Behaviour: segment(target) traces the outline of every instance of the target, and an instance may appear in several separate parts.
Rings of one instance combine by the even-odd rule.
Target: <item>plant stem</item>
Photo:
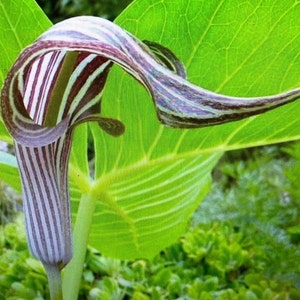
[[[63,300],[75,300],[78,298],[78,294],[80,286],[84,262],[85,258],[89,235],[96,203],[96,197],[93,197],[90,193],[82,196],[80,202],[75,225],[73,233],[73,257],[69,264],[65,268],[63,276]]]
[[[62,291],[62,287],[61,272],[58,266],[56,265],[52,265],[44,264],[44,267],[46,271],[48,279],[50,294],[50,296],[51,300],[62,300],[63,298]]]

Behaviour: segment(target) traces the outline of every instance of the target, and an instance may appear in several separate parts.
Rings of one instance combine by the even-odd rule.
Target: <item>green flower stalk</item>
[[[48,271],[48,277],[52,283],[52,299],[61,297],[59,290],[59,276],[55,276],[72,258],[72,240],[69,193],[68,186],[68,164],[74,127],[82,122],[96,121],[103,130],[114,136],[122,134],[125,128],[121,121],[102,117],[100,113],[101,97],[107,76],[113,63],[118,64],[146,88],[151,96],[159,121],[168,126],[182,128],[195,128],[233,121],[258,114],[295,100],[300,97],[300,88],[274,96],[247,98],[231,97],[215,93],[194,85],[186,80],[184,67],[172,52],[154,42],[142,42],[121,28],[107,20],[95,17],[76,17],[56,24],[44,33],[38,40],[23,51],[11,69],[6,79],[1,96],[1,107],[3,119],[8,130],[13,137],[21,176],[24,196],[24,209],[28,244],[32,254],[40,260]]]

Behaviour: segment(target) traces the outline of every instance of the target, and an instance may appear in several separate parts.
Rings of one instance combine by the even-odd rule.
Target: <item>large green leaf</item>
[[[11,137],[7,131],[4,125],[2,120],[1,119],[0,117],[0,140],[8,143],[12,144],[12,139]]]
[[[103,113],[107,116],[118,118],[126,124],[126,133],[121,138],[115,139],[109,137],[95,126],[91,126],[96,150],[96,188],[99,198],[94,218],[90,242],[105,254],[123,258],[150,257],[177,238],[184,230],[189,217],[193,210],[199,203],[207,190],[210,172],[220,156],[222,151],[298,139],[300,135],[300,107],[297,102],[257,117],[234,123],[195,130],[180,130],[161,127],[158,122],[149,96],[137,83],[119,69],[115,69],[110,76],[103,103]],[[134,3],[117,19],[117,23],[140,38],[159,42],[172,49],[187,66],[188,78],[193,82],[206,88],[223,93],[241,96],[249,96],[273,94],[300,85],[299,55],[300,43],[300,3],[293,1],[268,1],[254,0],[250,2],[237,0],[211,1],[200,0],[181,1],[141,0]]]
[[[95,124],[91,124],[90,129],[95,147],[95,160],[89,171],[87,155],[88,126],[83,126],[76,131],[70,168],[73,211],[76,216],[80,193],[92,190],[98,199],[90,242],[105,254],[122,258],[151,257],[158,251],[174,241],[185,229],[189,217],[209,189],[210,173],[223,151],[252,146],[298,139],[300,135],[299,110],[297,102],[257,117],[234,123],[196,130],[182,130],[166,128],[159,125],[149,96],[136,82],[115,67],[110,77],[103,103],[102,114],[120,119],[126,124],[126,133],[121,138],[112,138],[100,130]],[[161,0],[140,0],[131,5],[117,20],[119,24],[140,38],[160,42],[174,51],[186,64],[189,78],[192,82],[215,91],[233,95],[246,96],[272,94],[300,85],[299,55],[300,43],[300,3],[296,1],[282,1],[196,0],[183,1]],[[37,37],[50,23],[33,1],[17,0],[0,2],[0,27],[7,29],[0,32],[0,47],[2,51],[0,58],[0,85],[9,67],[21,49]],[[15,166],[9,166],[9,170],[13,170]]]
[[[0,48],[1,52],[0,59],[0,88],[1,88],[4,80],[9,69],[21,51],[32,42],[44,31],[51,26],[51,23],[47,17],[36,3],[34,0],[22,1],[24,0],[0,0]],[[0,119],[0,139],[11,143],[12,141],[4,127]]]
[[[12,155],[2,151],[0,151],[0,160],[1,176],[1,180],[2,180],[11,186],[17,191],[20,192],[21,190],[21,186],[16,158]]]
[[[31,43],[45,30],[52,24],[47,17],[38,6],[34,0],[22,1],[24,0],[2,0],[0,3],[0,48],[1,52],[0,59],[0,88],[1,88],[5,77],[9,69],[23,48]],[[2,180],[14,187],[17,191],[21,190],[20,180],[16,160],[13,156],[3,152],[0,152],[0,176]],[[0,116],[0,140],[12,144],[12,139],[5,128]]]
[[[9,69],[22,49],[31,43],[45,30],[51,26],[51,23],[34,0],[29,0],[25,1],[21,0],[2,0],[0,3],[0,28],[2,29],[0,32],[0,47],[1,51],[0,68],[0,86],[2,86],[3,81]]]

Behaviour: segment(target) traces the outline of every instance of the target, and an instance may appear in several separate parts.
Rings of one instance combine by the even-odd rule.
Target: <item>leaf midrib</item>
[[[210,148],[200,149],[199,148],[192,151],[181,153],[170,153],[155,159],[150,159],[149,156],[145,156],[134,163],[121,168],[116,168],[103,174],[95,179],[90,178],[74,165],[70,163],[69,169],[70,177],[73,182],[78,182],[80,186],[78,186],[82,193],[87,193],[92,188],[100,192],[106,191],[109,186],[118,179],[131,174],[131,173],[138,172],[146,168],[154,167],[163,164],[170,164],[179,160],[190,159],[202,155],[207,155],[209,154],[218,156],[225,152],[240,149],[240,144],[234,144],[228,145],[230,141],[237,133],[235,130],[226,140],[226,143],[215,146]],[[299,136],[287,137],[284,141],[282,138],[278,139],[268,139],[268,143],[286,142],[300,139],[300,134]],[[266,141],[260,139],[259,141],[246,144],[242,143],[244,148],[256,147],[266,145]],[[242,129],[242,127],[238,127],[238,129]],[[176,148],[179,148],[178,144]]]

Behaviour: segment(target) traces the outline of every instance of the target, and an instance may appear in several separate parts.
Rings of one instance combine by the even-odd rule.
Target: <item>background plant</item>
[[[111,20],[115,19],[128,4],[132,2],[132,0],[102,0],[98,1],[92,0],[61,0],[57,1],[53,0],[49,1],[45,0],[38,0],[37,3],[41,6],[48,17],[54,22],[60,21],[66,18],[75,16],[80,15],[91,15],[103,17]]]
[[[142,259],[127,261],[104,257],[96,250],[89,247],[87,254],[78,299],[194,299],[201,296],[205,299],[272,299],[298,299],[300,294],[299,280],[300,272],[298,267],[300,262],[299,233],[289,230],[299,225],[299,206],[297,202],[299,198],[294,196],[294,192],[299,190],[293,187],[299,175],[298,162],[292,157],[299,155],[299,147],[295,143],[281,147],[267,147],[251,150],[227,153],[215,170],[214,183],[211,191],[201,204],[198,211],[194,214],[187,232],[180,240],[162,251],[151,260]],[[1,278],[0,283],[1,297],[7,299],[31,297],[37,299],[46,298],[47,292],[45,285],[46,276],[40,263],[30,258],[25,241],[22,218],[18,218],[18,222],[7,225],[0,235],[6,239],[1,245],[0,260]],[[276,171],[276,184],[267,179]],[[289,201],[284,200],[282,192],[287,192]],[[287,149],[293,156],[283,154]],[[249,206],[253,213],[249,217]],[[250,197],[250,203],[245,204]],[[258,185],[264,188],[258,189]]]
[[[71,168],[71,177],[74,214],[77,210],[79,192],[76,188],[79,174],[90,181],[90,173],[94,174],[95,178],[103,177],[119,169],[126,168],[130,170],[127,177],[115,172],[117,181],[110,186],[108,191],[117,201],[118,207],[107,206],[107,203],[97,203],[90,243],[104,254],[130,258],[142,255],[149,258],[170,243],[185,231],[187,219],[208,190],[211,170],[221,155],[222,151],[251,146],[297,139],[299,135],[297,104],[293,104],[262,116],[222,126],[187,132],[162,128],[155,121],[151,106],[148,102],[141,100],[148,96],[122,74],[115,72],[110,78],[103,110],[104,114],[120,117],[127,126],[126,135],[118,140],[107,139],[95,126],[83,127],[77,132],[81,139],[75,138]],[[278,1],[263,5],[258,1],[236,5],[235,1],[202,3],[199,11],[199,2],[190,1],[188,7],[184,4],[175,5],[168,1],[158,1],[149,6],[145,1],[137,1],[117,20],[120,24],[143,39],[156,40],[171,48],[187,65],[190,79],[200,85],[225,93],[243,95],[272,94],[298,85],[299,71],[297,64],[297,37],[299,32],[296,17],[299,12],[299,4],[291,1],[283,4]],[[161,199],[153,199],[142,190],[153,191],[158,182],[166,182],[165,179],[174,178],[181,172],[190,172],[189,181],[196,184],[187,198],[164,208],[167,213],[160,219],[154,204],[161,204]],[[94,169],[90,172],[87,156],[82,157],[83,136],[88,137],[90,131],[95,147]],[[127,199],[122,192],[125,186],[132,189],[131,195],[143,194],[142,198]],[[0,64],[3,78],[12,59],[4,56],[8,60]],[[47,27],[49,23],[41,17],[38,22],[41,26],[36,26],[36,33],[43,27]],[[133,172],[138,164],[146,158],[151,162],[141,167],[138,173]],[[172,229],[162,226],[162,220],[167,218]],[[141,117],[137,114],[133,114],[133,107],[138,111],[145,111],[145,116]],[[183,182],[177,194],[183,193],[188,184]],[[121,218],[120,209],[129,213],[129,218]],[[150,181],[145,179],[155,172],[160,175]],[[148,227],[154,224],[160,229],[159,234]],[[151,205],[145,205],[141,202],[151,199]],[[14,176],[15,170],[12,165],[8,168]],[[124,240],[123,229],[130,233]],[[116,91],[116,85],[122,83],[122,89]],[[141,182],[140,186],[129,185],[133,182]],[[22,41],[29,42],[30,37],[26,36]],[[168,170],[171,161],[176,163]],[[4,139],[9,139],[2,129]],[[116,101],[113,106],[109,99]],[[132,234],[132,228],[136,230],[136,234]],[[180,225],[174,221],[180,219]],[[35,16],[39,13],[32,10]],[[169,181],[169,185],[176,183]],[[118,235],[117,228],[121,229]]]

